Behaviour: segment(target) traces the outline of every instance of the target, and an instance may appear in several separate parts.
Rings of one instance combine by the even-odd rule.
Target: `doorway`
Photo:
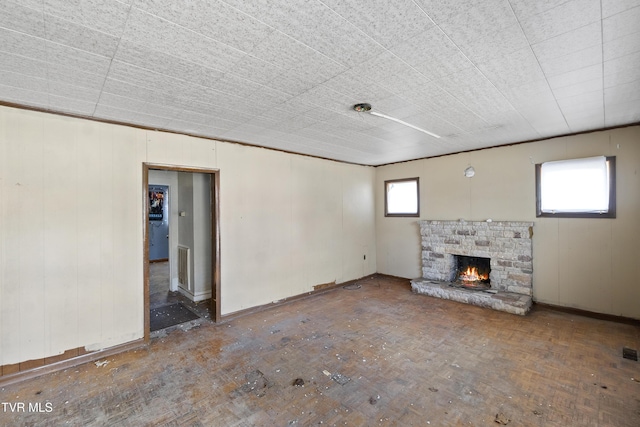
[[[166,274],[169,278],[171,292],[179,292],[195,301],[203,296],[203,289],[210,294],[209,314],[214,322],[220,322],[220,247],[219,224],[219,170],[143,163],[144,223],[144,315],[145,341],[149,341],[151,324],[150,317],[150,300],[151,262],[154,272],[158,269],[157,260],[164,264]],[[170,182],[176,184],[164,186],[164,182],[158,183],[157,175],[164,171],[169,176],[181,177]],[[183,254],[185,247],[189,249],[190,257],[185,266]],[[166,231],[161,230],[161,215],[168,225]],[[163,252],[163,243],[167,244],[167,252]],[[158,211],[162,200],[163,212]],[[154,176],[154,182],[150,182],[150,175]],[[164,242],[160,243],[160,237],[164,238]],[[166,259],[161,254],[166,253]],[[179,198],[182,190],[183,197]],[[182,237],[178,238],[180,232]]]

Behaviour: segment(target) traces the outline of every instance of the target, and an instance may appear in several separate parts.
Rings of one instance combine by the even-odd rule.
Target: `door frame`
[[[149,225],[148,216],[149,212],[148,199],[149,170],[158,170],[210,174],[210,205],[211,219],[212,275],[212,301],[211,306],[212,314],[211,318],[215,323],[220,322],[221,316],[220,310],[221,306],[220,291],[221,285],[220,262],[220,220],[219,199],[220,173],[219,169],[191,167],[143,162],[142,192],[143,198],[143,228],[144,232],[143,253],[144,266],[143,271],[144,315],[144,342],[150,342],[150,321],[149,268]]]

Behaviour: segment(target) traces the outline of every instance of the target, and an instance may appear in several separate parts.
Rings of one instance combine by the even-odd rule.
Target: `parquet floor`
[[[152,339],[149,348],[109,357],[102,366],[91,363],[0,389],[0,402],[49,404],[50,412],[0,412],[0,425],[147,426],[334,426],[597,426],[638,427],[640,422],[640,363],[621,358],[623,346],[640,349],[640,327],[539,309],[524,317],[411,293],[408,281],[380,277],[362,281],[360,289],[348,290],[342,288],[219,324],[207,321],[188,331],[177,329]]]

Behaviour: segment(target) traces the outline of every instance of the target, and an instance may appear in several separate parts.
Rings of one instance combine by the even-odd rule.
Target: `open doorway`
[[[189,311],[203,314],[203,308],[214,322],[220,321],[220,255],[219,232],[219,170],[192,168],[143,163],[144,217],[144,312],[145,341],[149,339],[152,326],[158,328],[158,316],[177,317],[189,315]],[[153,323],[150,315],[154,312]],[[166,243],[166,253],[163,248]],[[164,314],[167,309],[170,314]]]

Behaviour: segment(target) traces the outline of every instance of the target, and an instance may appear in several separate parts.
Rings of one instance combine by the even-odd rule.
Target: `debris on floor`
[[[254,394],[258,397],[262,397],[266,394],[266,390],[274,385],[272,381],[268,380],[261,371],[256,369],[256,370],[250,372],[245,375],[246,383],[241,386],[239,390],[245,393],[250,393]]]
[[[110,363],[108,360],[104,360],[102,361],[98,361],[94,362],[97,367],[101,367],[105,366]]]
[[[371,405],[375,405],[378,401],[380,398],[379,394],[374,397],[370,397],[369,402]]]
[[[331,379],[338,383],[338,384],[343,385],[347,383],[352,379],[348,377],[339,373],[336,373],[331,376]]]
[[[541,412],[537,410],[533,410],[533,414],[537,416],[542,416],[542,412]]]
[[[511,421],[506,415],[502,413],[498,413],[495,418],[495,422],[502,425],[506,425]]]
[[[351,284],[343,286],[343,289],[348,290],[356,290],[361,288],[361,285],[357,283],[352,283],[354,284]]]
[[[439,391],[438,389],[433,387],[429,387],[429,389],[428,387],[429,391],[433,392],[437,392]]]
[[[293,382],[292,386],[299,386],[297,387],[304,386],[305,382],[302,378],[296,378]]]
[[[197,329],[201,327],[201,324],[197,321],[199,320],[195,320],[185,323],[179,324],[178,327],[185,332],[189,331],[193,329]]]

